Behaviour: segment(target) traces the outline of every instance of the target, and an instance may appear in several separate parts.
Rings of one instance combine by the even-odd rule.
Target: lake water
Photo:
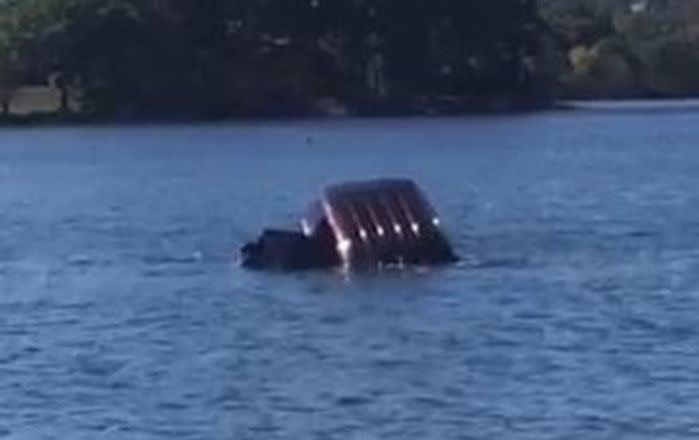
[[[267,122],[218,125],[11,129],[0,130],[0,438],[5,439],[574,439],[690,439],[699,436],[699,173],[699,112],[693,111],[589,111],[491,118]],[[347,179],[401,175],[416,179],[430,196],[464,261],[454,267],[356,275],[317,273],[286,275],[248,272],[237,267],[237,248],[266,226],[291,224],[323,185]]]

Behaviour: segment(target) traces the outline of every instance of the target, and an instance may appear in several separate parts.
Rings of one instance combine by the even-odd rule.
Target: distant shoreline
[[[78,113],[63,114],[56,112],[37,113],[0,117],[0,127],[69,126],[162,124],[170,125],[215,122],[295,120],[341,120],[359,118],[375,118],[418,117],[433,118],[463,116],[501,116],[523,114],[533,114],[552,111],[591,112],[663,112],[699,110],[699,98],[646,98],[559,100],[549,104],[505,106],[497,108],[467,107],[436,111],[412,109],[401,109],[393,111],[389,108],[378,106],[371,111],[361,110],[339,115],[319,112],[254,115],[237,115],[214,117],[180,116],[128,117],[99,117]]]
[[[437,97],[428,101],[416,98],[390,99],[379,101],[363,101],[346,104],[335,101],[330,105],[322,106],[312,106],[294,111],[278,111],[274,109],[262,112],[243,112],[212,117],[204,115],[158,115],[144,116],[136,114],[119,116],[103,115],[94,115],[77,112],[68,113],[54,112],[28,112],[24,114],[0,117],[0,126],[75,125],[126,124],[139,124],[160,123],[167,124],[236,121],[277,120],[328,119],[418,117],[445,117],[475,115],[493,115],[526,114],[551,110],[565,110],[567,106],[550,101],[503,97],[480,99],[469,98]]]

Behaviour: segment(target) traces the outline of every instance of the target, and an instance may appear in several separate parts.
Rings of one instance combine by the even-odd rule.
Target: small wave
[[[0,356],[0,366],[3,366],[12,364],[24,358],[25,358],[24,353],[20,352],[21,351],[18,351],[6,354],[2,356]]]
[[[160,233],[161,237],[166,239],[169,238],[173,238],[185,236],[190,233],[191,233],[191,229],[187,226],[179,226],[169,229],[165,230]]]
[[[383,369],[392,370],[410,365],[410,362],[404,359],[396,358],[380,358],[373,361],[372,365],[378,368]]]
[[[161,410],[170,411],[184,411],[190,408],[186,403],[182,402],[169,401],[165,401],[158,403],[157,408]]]
[[[633,229],[621,228],[607,227],[592,231],[587,235],[596,237],[605,240],[605,239],[626,238],[636,238],[640,239],[645,238],[652,238],[660,235],[658,231],[643,229]]]
[[[178,264],[180,265],[195,264],[203,261],[204,257],[203,252],[197,251],[187,255],[168,255],[164,254],[160,255],[147,255],[143,257],[142,262],[148,265],[167,265]]]
[[[119,372],[127,365],[127,361],[111,359],[94,354],[82,354],[74,357],[74,367],[76,372],[82,375],[97,377],[109,377]]]
[[[349,321],[348,317],[340,315],[328,315],[320,318],[319,323],[325,325],[345,325]]]
[[[150,269],[142,271],[142,275],[147,278],[154,278],[181,277],[193,277],[200,276],[206,273],[203,269],[194,268],[184,269],[167,268],[165,269]]]
[[[469,269],[525,269],[531,267],[531,261],[525,257],[513,257],[491,258],[480,259],[473,257],[466,258],[460,263],[460,266]]]
[[[603,293],[610,293],[618,291],[621,287],[621,284],[616,280],[610,278],[606,279],[600,279],[588,280],[582,283],[583,288],[592,292]]]
[[[657,232],[641,230],[637,230],[633,231],[628,231],[622,234],[624,236],[632,238],[647,238],[654,237],[658,235]]]
[[[443,408],[448,406],[449,402],[441,398],[432,396],[422,395],[424,396],[417,396],[412,399],[414,403],[418,404],[418,405],[432,409],[435,408]]]
[[[335,399],[335,403],[340,406],[362,406],[370,404],[372,400],[371,398],[364,396],[341,396]]]
[[[85,269],[96,266],[100,263],[98,259],[91,257],[87,255],[72,255],[67,258],[67,265],[70,267],[74,267],[78,268]]]

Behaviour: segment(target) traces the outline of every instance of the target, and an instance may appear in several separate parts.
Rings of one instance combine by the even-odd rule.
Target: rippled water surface
[[[249,123],[221,125],[14,129],[0,130],[0,438],[15,439],[608,439],[690,439],[699,436],[699,112],[587,112],[494,118]],[[332,273],[277,275],[245,272],[236,265],[236,249],[266,226],[291,224],[323,185],[343,180],[387,175],[412,177],[422,185],[440,211],[446,227],[464,261],[451,268],[345,276]]]

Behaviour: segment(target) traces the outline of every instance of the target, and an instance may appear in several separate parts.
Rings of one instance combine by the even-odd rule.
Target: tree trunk
[[[68,88],[64,86],[61,85],[60,90],[60,111],[65,114],[69,112],[70,111],[69,104],[69,95]]]
[[[11,98],[8,96],[3,96],[0,98],[1,102],[0,104],[1,108],[2,116],[7,118],[10,114],[10,110]]]

